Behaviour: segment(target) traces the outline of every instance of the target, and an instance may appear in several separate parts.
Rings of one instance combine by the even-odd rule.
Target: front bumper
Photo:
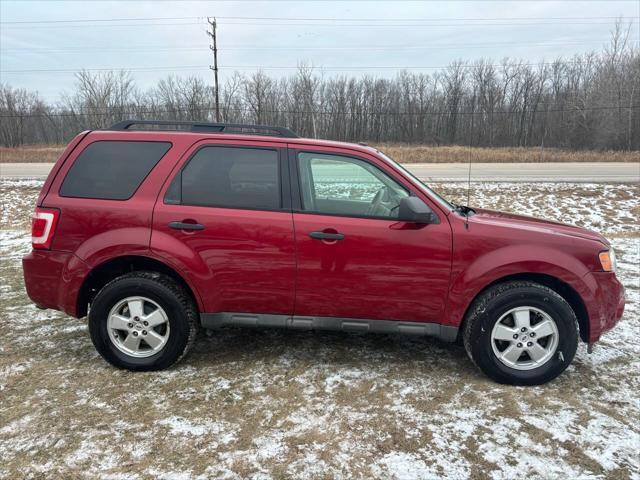
[[[589,344],[597,342],[602,334],[613,328],[618,322],[623,315],[625,304],[625,289],[613,272],[593,272],[588,275],[594,286],[594,294],[592,299],[586,305],[589,317]]]
[[[73,253],[47,250],[33,250],[22,259],[25,286],[28,296],[38,307],[60,310],[76,318],[78,314],[78,296],[84,280],[89,272],[88,266]]]

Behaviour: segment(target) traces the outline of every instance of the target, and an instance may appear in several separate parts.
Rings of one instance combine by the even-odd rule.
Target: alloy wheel
[[[117,303],[111,310],[108,316],[107,325],[110,340],[118,350],[132,357],[143,358],[151,356],[157,353],[166,345],[170,332],[168,316],[162,307],[149,298],[138,296],[125,298]]]
[[[494,353],[500,362],[511,368],[519,370],[531,370],[547,363],[554,355],[558,346],[559,334],[556,322],[545,312],[537,308],[529,306],[521,306],[510,310],[503,314],[495,324],[491,333],[491,344]]]

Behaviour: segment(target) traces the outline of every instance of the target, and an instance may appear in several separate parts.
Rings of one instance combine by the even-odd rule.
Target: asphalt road
[[[608,162],[606,163],[477,163],[471,165],[471,175],[472,181],[492,182],[499,181],[530,182],[597,182],[616,183],[620,182],[629,183],[640,182],[640,163],[620,163]],[[448,179],[456,181],[466,181],[468,173],[468,164],[457,163],[453,164],[426,164],[406,164],[407,168],[420,178],[426,180],[439,180]],[[45,178],[53,164],[47,163],[0,163],[0,178]]]

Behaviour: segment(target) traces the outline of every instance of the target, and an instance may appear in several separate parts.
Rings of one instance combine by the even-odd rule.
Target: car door
[[[415,191],[410,182],[372,155],[345,152],[340,149],[309,147],[289,151],[292,178],[297,257],[295,316],[301,316],[432,322],[439,322],[442,317],[448,292],[452,243],[451,230],[446,216],[424,193]],[[401,197],[417,194],[437,213],[439,224],[421,225],[398,221],[398,207]]]
[[[295,263],[292,215],[290,205],[289,180],[284,144],[257,141],[237,142],[208,140],[194,145],[184,156],[161,191],[154,210],[151,244],[152,252],[180,271],[193,282],[207,313],[232,312],[292,315],[294,298]]]

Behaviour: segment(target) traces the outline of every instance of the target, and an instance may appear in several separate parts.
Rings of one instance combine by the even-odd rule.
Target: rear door
[[[290,167],[293,174],[292,183],[298,266],[295,315],[300,316],[416,321],[435,323],[441,322],[448,291],[451,260],[451,229],[446,215],[422,193],[413,191],[412,185],[400,176],[388,172],[380,160],[363,153],[349,153],[338,149],[311,147],[290,151]],[[400,199],[409,195],[418,195],[439,215],[439,224],[420,225],[397,221]]]
[[[288,174],[284,144],[255,141],[248,142],[214,141],[199,142],[187,152],[161,191],[154,212],[151,250],[171,264],[179,266],[194,283],[201,297],[207,313],[229,312],[282,314],[291,315],[293,311],[295,270],[294,241]]]

